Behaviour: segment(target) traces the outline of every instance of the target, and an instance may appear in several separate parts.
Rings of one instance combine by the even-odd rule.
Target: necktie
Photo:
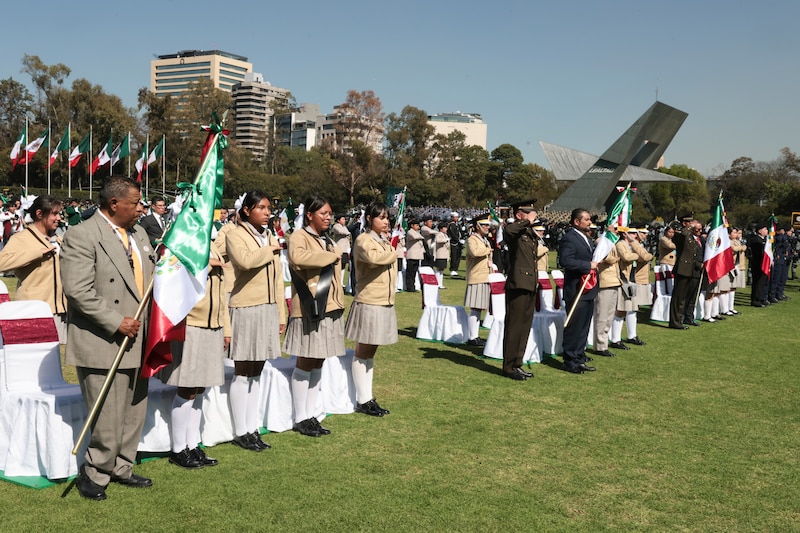
[[[138,253],[136,249],[130,245],[128,234],[126,229],[120,227],[118,229],[124,246],[126,251],[129,255],[139,296],[142,297],[144,292],[144,285],[142,268],[140,262]]]

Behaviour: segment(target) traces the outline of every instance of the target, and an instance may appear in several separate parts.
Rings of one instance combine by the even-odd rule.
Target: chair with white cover
[[[489,278],[491,295],[491,304],[493,309],[494,319],[483,352],[484,357],[495,359],[503,359],[503,347],[505,316],[506,311],[505,300],[505,277],[501,274],[491,274]],[[541,352],[536,341],[532,324],[529,333],[523,360],[525,363],[541,361]]]
[[[674,276],[671,265],[660,264],[655,266],[654,270],[655,280],[655,291],[651,311],[650,320],[664,322],[669,322],[669,315],[671,296],[674,285]]]
[[[554,289],[555,285],[546,272],[540,272],[535,311],[533,322],[534,335],[540,350],[540,361],[542,355],[554,355],[562,352],[564,322],[566,318],[566,313],[558,291]]]
[[[10,297],[7,286],[5,284],[1,279],[0,281],[0,304],[5,303],[10,301]]]
[[[488,277],[488,282],[490,286],[490,306],[485,316],[481,326],[487,329],[491,329],[496,318],[503,320],[505,315],[505,276],[501,273],[497,271],[495,266],[495,270]],[[495,296],[500,296],[497,304]]]
[[[0,386],[0,468],[6,476],[41,476],[51,479],[61,479],[76,475],[78,471],[77,457],[82,457],[88,440],[83,443],[77,456],[72,455],[71,450],[87,417],[87,411],[78,385],[68,384],[63,380],[58,335],[49,305],[42,301],[29,300],[4,303],[0,307],[0,330],[3,340],[1,381]]]
[[[419,273],[422,283],[423,303],[424,309],[417,329],[416,338],[420,339],[440,341],[457,344],[464,344],[468,339],[468,324],[466,311],[463,306],[445,306],[440,304],[438,282],[433,268],[426,266],[420,268]]]

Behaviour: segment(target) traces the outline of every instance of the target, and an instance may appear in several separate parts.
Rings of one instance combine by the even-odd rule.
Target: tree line
[[[263,135],[266,156],[258,158],[238,144],[231,94],[213,87],[211,80],[196,81],[182,97],[157,96],[146,88],[139,89],[136,108],[125,107],[118,96],[106,93],[101,86],[80,78],[66,84],[72,70],[64,64],[46,65],[38,56],[25,54],[20,71],[30,77],[30,87],[12,78],[0,80],[0,147],[6,155],[29,120],[29,140],[50,125],[52,137],[57,138],[70,124],[73,146],[92,128],[97,150],[113,133],[117,139],[130,132],[132,141],[165,138],[165,181],[169,192],[179,182],[192,180],[200,164],[199,155],[205,135],[198,126],[208,123],[213,111],[220,116],[228,109],[226,125],[232,132],[226,156],[225,198],[231,199],[250,189],[259,188],[276,197],[300,199],[313,192],[327,195],[339,209],[383,198],[388,187],[407,187],[409,205],[486,206],[486,202],[507,203],[535,196],[542,207],[557,197],[569,185],[558,181],[549,169],[525,161],[519,148],[504,143],[490,152],[481,147],[467,144],[464,133],[436,134],[426,111],[407,104],[400,112],[385,114],[379,97],[371,91],[350,90],[337,110],[341,118],[334,138],[308,150],[286,147],[278,141],[288,133],[273,127]],[[700,217],[708,215],[717,196],[722,190],[730,221],[740,226],[773,213],[787,215],[800,207],[800,161],[787,147],[774,162],[756,162],[744,156],[737,159],[716,179],[708,179],[687,165],[679,164],[660,170],[689,180],[686,184],[643,184],[634,196],[634,218],[644,222],[660,217],[667,221],[690,210]],[[22,182],[24,168],[11,169],[9,157],[0,158],[0,185],[14,186]],[[30,185],[44,187],[48,155],[35,157],[28,168]],[[67,153],[50,169],[53,188],[66,190]],[[72,170],[73,191],[88,187],[88,157]],[[291,95],[270,105],[275,116],[296,110],[294,99]],[[161,183],[161,165],[150,166],[151,183]],[[104,176],[94,175],[94,185],[100,186]],[[137,144],[132,142],[131,158],[138,154]],[[375,138],[383,138],[376,151]]]

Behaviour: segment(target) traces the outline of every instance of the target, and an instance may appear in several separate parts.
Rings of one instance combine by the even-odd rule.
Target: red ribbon
[[[581,284],[583,285],[584,281],[586,280],[587,276],[589,277],[588,281],[585,286],[584,291],[585,292],[592,290],[597,284],[597,270],[590,270],[589,274],[585,274],[581,276]]]
[[[53,342],[58,342],[58,335],[54,321],[52,317],[41,318],[20,319],[6,320],[0,320],[0,331],[2,334],[4,344],[8,345],[27,344],[33,344]]]
[[[438,281],[435,274],[420,274],[420,277],[423,284],[430,285],[437,285],[438,287]]]

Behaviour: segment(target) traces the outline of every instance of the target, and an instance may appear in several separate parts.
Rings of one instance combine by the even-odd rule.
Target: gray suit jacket
[[[116,331],[124,317],[134,317],[140,301],[133,273],[121,242],[101,214],[97,211],[90,219],[79,225],[71,228],[65,233],[61,255],[61,270],[64,292],[68,300],[68,341],[66,351],[66,364],[97,369],[108,369],[125,337]],[[154,270],[155,254],[145,232],[135,226],[128,233],[135,240],[142,259],[145,289],[149,284]],[[131,340],[119,368],[139,368],[141,364],[148,311],[140,318],[143,325],[135,339]]]

